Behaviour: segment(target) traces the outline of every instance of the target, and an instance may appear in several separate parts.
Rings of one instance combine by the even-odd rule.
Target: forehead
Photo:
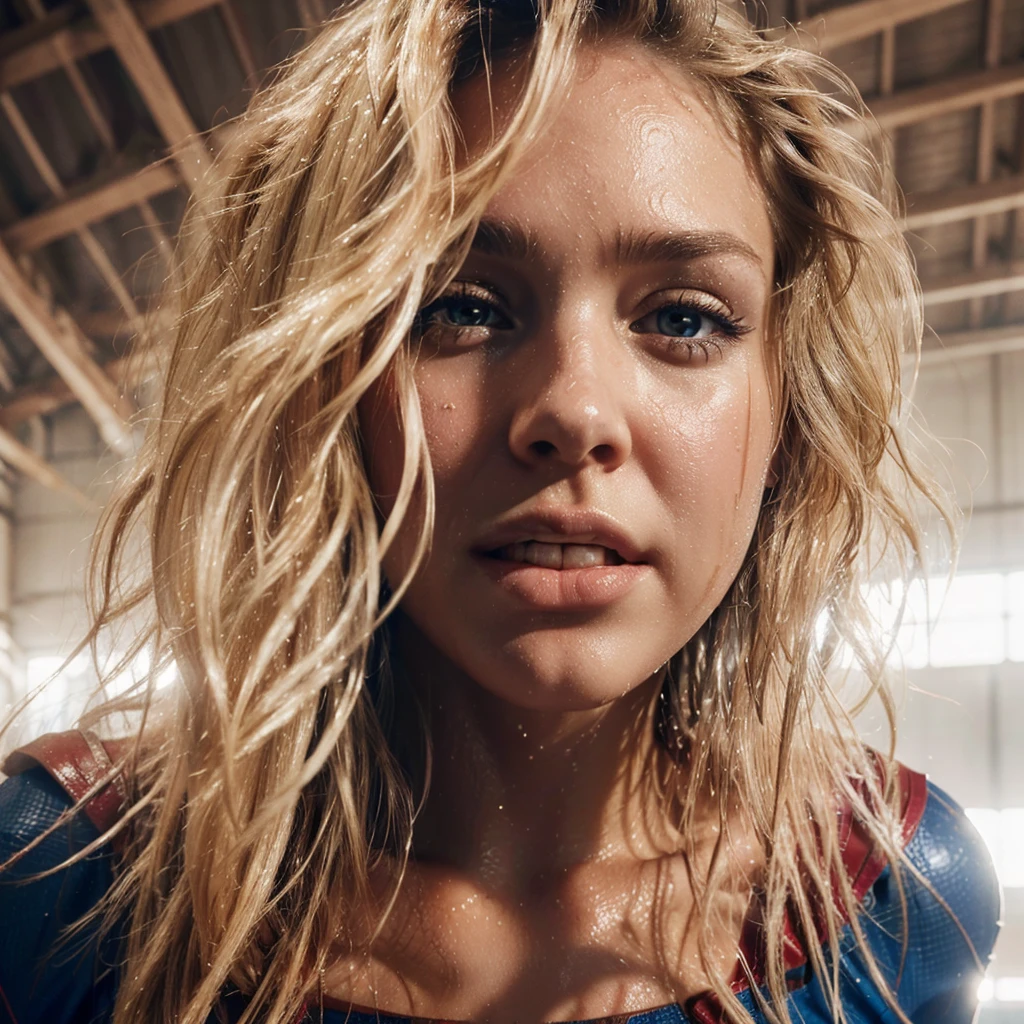
[[[747,154],[706,87],[686,71],[650,49],[632,41],[610,40],[584,46],[569,93],[554,106],[554,115],[488,208],[487,217],[546,225],[570,238],[592,230],[655,232],[667,230],[722,231],[737,235],[763,256],[769,275],[774,247],[764,190]],[[455,108],[470,156],[486,146],[513,110],[523,82],[523,69],[514,64],[499,66],[489,84],[480,75],[456,91]]]

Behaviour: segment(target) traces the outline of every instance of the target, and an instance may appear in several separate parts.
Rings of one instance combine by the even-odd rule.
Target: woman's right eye
[[[426,331],[433,327],[451,330],[507,330],[513,327],[511,320],[502,312],[493,301],[468,291],[459,291],[442,296],[422,309],[416,319],[420,331]]]

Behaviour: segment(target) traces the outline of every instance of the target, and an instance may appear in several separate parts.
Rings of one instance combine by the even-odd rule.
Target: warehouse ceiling
[[[133,395],[146,360],[126,362],[124,356],[172,262],[174,237],[189,195],[214,156],[224,129],[275,65],[301,45],[329,12],[329,0],[0,0],[0,459],[56,487],[52,469],[15,438],[18,424],[77,400],[89,412],[112,449],[129,452]],[[928,325],[926,360],[961,359],[1024,348],[1024,0],[769,0],[746,8],[762,28],[827,54],[861,89],[879,123],[907,200],[906,227],[923,282]]]

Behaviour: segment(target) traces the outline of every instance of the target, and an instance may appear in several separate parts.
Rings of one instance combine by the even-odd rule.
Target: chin
[[[637,653],[635,643],[621,647],[613,641],[576,643],[558,632],[552,631],[541,637],[535,634],[522,636],[479,659],[470,657],[465,667],[468,675],[490,694],[515,707],[530,711],[567,713],[595,710],[610,705],[634,691],[657,673],[669,656]]]

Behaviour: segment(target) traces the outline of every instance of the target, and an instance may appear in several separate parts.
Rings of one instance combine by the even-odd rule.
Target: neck
[[[662,675],[654,676],[618,700],[598,708],[568,711],[528,710],[511,705],[459,671],[406,622],[398,632],[398,665],[416,666],[415,673],[400,669],[424,706],[432,763],[428,792],[414,829],[414,857],[454,867],[491,887],[509,889],[532,885],[591,860],[625,856],[645,858],[661,855],[679,839],[672,835],[658,781],[677,770],[655,738],[654,712]]]

